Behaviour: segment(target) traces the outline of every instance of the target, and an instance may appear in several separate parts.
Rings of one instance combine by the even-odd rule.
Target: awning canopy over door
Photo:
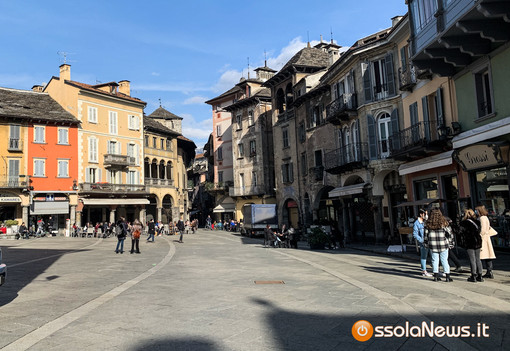
[[[213,209],[213,213],[233,212],[234,212],[235,208],[235,205],[233,204],[225,204],[225,203],[217,206]]]
[[[132,199],[125,199],[95,198],[86,198],[82,199],[84,205],[149,205],[150,201],[147,199],[136,198]]]
[[[440,167],[450,165],[453,163],[452,158],[453,150],[445,152],[429,157],[425,158],[415,161],[404,164],[399,167],[399,175],[404,175],[426,170]]]
[[[360,183],[362,184],[358,184],[341,187],[338,187],[329,192],[328,194],[330,198],[337,197],[349,196],[350,195],[362,193],[365,187],[366,186],[370,184],[368,183]]]
[[[33,201],[30,213],[32,215],[44,215],[65,214],[69,214],[69,201],[53,201],[39,202]]]

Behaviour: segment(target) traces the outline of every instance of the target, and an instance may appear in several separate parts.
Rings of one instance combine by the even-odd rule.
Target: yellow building
[[[144,117],[144,161],[145,183],[148,187],[150,203],[147,208],[147,217],[165,223],[177,221],[182,216],[184,220],[188,220],[188,212],[190,205],[188,200],[187,169],[194,156],[196,146],[192,141],[180,135],[182,128],[181,124],[182,118],[175,115],[161,107],[148,116]]]
[[[147,198],[148,192],[144,182],[143,155],[143,109],[147,103],[130,96],[130,82],[126,80],[95,85],[91,85],[71,80],[70,64],[62,64],[59,77],[52,77],[44,90],[63,107],[81,121],[81,128],[78,133],[78,177],[76,181],[80,199],[77,210],[76,220],[77,224],[92,223],[108,221],[113,222],[122,216],[132,222],[136,217],[145,223],[145,206],[149,204]]]

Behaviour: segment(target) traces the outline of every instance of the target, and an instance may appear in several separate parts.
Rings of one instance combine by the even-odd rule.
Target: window
[[[98,162],[98,142],[96,138],[92,137],[90,138],[89,139],[89,151],[88,149],[89,157],[89,162]]]
[[[168,138],[166,141],[166,150],[171,151],[171,142]]]
[[[107,182],[109,183],[116,184],[120,184],[122,183],[121,178],[122,173],[121,171],[113,170],[107,170]]]
[[[10,125],[10,131],[9,146],[9,150],[21,150],[22,148],[20,137],[20,125]]]
[[[131,143],[130,142],[127,146],[127,156],[134,158],[134,162],[137,166],[139,164],[138,151],[137,153],[138,147],[138,145]]]
[[[321,167],[323,164],[322,154],[322,150],[316,150],[314,154],[315,158],[315,167]]]
[[[34,142],[37,143],[45,143],[45,127],[43,126],[34,126]]]
[[[137,173],[139,172],[135,171],[129,171],[127,175],[127,184],[135,185],[138,184],[138,180]]]
[[[118,133],[118,119],[117,112],[111,111],[109,113],[109,133],[115,135],[119,134]]]
[[[164,139],[160,139],[160,149],[164,150],[165,148],[165,143]]]
[[[304,153],[301,153],[301,174],[302,176],[306,176],[307,174],[307,169],[308,169],[307,165],[306,152],[302,152]]]
[[[415,30],[415,34],[420,32],[428,23],[432,21],[437,10],[437,0],[413,0],[410,6],[410,11],[413,19],[413,23]]]
[[[301,122],[299,125],[298,132],[299,136],[299,140],[302,144],[303,143],[306,141],[306,135],[304,122]]]
[[[289,136],[287,127],[282,129],[282,134],[283,148],[288,148],[289,146]]]
[[[68,132],[69,132],[68,128],[58,128],[58,144],[62,144],[67,145],[69,144],[68,136]]]
[[[118,143],[115,141],[108,141],[107,148],[107,153],[110,154],[114,154],[112,155],[118,154]]]
[[[218,182],[221,183],[223,182],[223,171],[218,171]]]
[[[89,105],[88,110],[88,122],[91,123],[97,123],[97,108],[95,107],[90,107]]]
[[[34,172],[33,176],[36,177],[45,177],[45,159],[35,159],[33,160],[34,164]]]
[[[218,124],[216,127],[216,131],[217,135],[218,138],[222,136],[222,130],[221,125]]]
[[[15,160],[10,159],[9,162],[8,167],[9,165],[8,174],[8,182],[9,186],[15,186],[15,187],[19,186],[19,170],[20,160],[17,159]]]
[[[237,128],[238,130],[242,129],[242,115],[243,114],[240,113],[236,114],[236,118]]]
[[[153,140],[152,147],[155,148],[157,147],[157,137],[153,137]]]
[[[255,140],[251,140],[250,143],[250,156],[255,156],[256,154],[256,142]]]
[[[294,179],[293,178],[293,167],[292,163],[285,163],[283,164],[282,165],[282,179],[283,183],[292,183]]]
[[[222,147],[220,147],[222,146],[218,147],[217,152],[217,158],[219,161],[223,160]]]
[[[238,157],[240,158],[244,157],[244,145],[243,143],[239,143],[238,146]]]
[[[66,178],[69,177],[69,160],[58,160],[58,173],[57,177],[62,177]]]
[[[101,174],[100,169],[95,168],[91,167],[88,167],[86,170],[85,179],[86,177],[85,181],[88,183],[94,183],[101,182]]]
[[[254,114],[253,110],[249,110],[248,113],[248,126],[252,126],[254,123]]]
[[[257,178],[257,174],[254,170],[252,173],[252,186],[257,186],[258,183]]]
[[[128,128],[134,130],[138,130],[139,128],[139,117],[134,115],[129,115],[128,118]]]
[[[384,113],[378,117],[378,128],[379,146],[380,154],[381,158],[387,158],[389,155],[389,135],[391,132],[391,119],[389,113]]]
[[[239,186],[242,188],[244,188],[245,184],[244,179],[244,173],[240,173],[239,176]]]
[[[492,88],[491,79],[488,66],[475,73],[474,77],[475,79],[476,97],[477,101],[478,115],[479,118],[493,113],[492,92]]]

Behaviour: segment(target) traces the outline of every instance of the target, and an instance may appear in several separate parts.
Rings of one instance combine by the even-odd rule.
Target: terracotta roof
[[[218,96],[207,101],[205,101],[205,103],[210,104],[214,101],[226,96],[230,95],[237,92],[242,91],[240,87],[236,86],[234,86],[234,87],[225,92]]]
[[[144,128],[154,130],[154,131],[167,134],[177,135],[180,134],[168,128],[159,122],[150,117],[146,116],[143,117]]]
[[[73,81],[66,81],[66,83],[77,87],[82,89],[94,92],[99,93],[103,95],[112,96],[123,99],[139,103],[146,105],[146,102],[143,101],[137,98],[121,93],[117,91],[114,93],[110,93],[100,89],[98,87],[106,86],[107,85],[118,84],[114,82],[110,83],[101,84],[95,85],[91,85],[84,83]],[[53,78],[57,79],[61,78],[55,77]]]
[[[183,118],[176,115],[172,113],[160,106],[159,108],[158,108],[147,117],[156,118],[162,118],[166,120],[173,119],[180,119],[182,120]]]
[[[5,88],[0,88],[0,116],[5,117],[12,117],[29,120],[40,120],[56,122],[60,122],[74,124],[80,124],[79,120],[66,110],[46,93],[41,93],[30,91]]]

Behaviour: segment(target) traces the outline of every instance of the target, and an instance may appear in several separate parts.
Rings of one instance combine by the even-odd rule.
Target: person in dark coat
[[[155,230],[155,226],[154,219],[151,219],[148,224],[148,235],[147,242],[151,242],[150,241],[154,242]]]
[[[117,223],[117,238],[118,240],[115,252],[118,253],[120,252],[122,254],[124,251],[124,241],[127,235],[127,225],[124,218],[122,216]]]
[[[271,240],[273,235],[273,233],[271,229],[269,223],[264,230],[264,247],[269,247],[270,245]]]
[[[176,225],[180,233],[180,237],[179,242],[182,243],[183,243],[183,236],[185,228],[185,225],[183,220],[182,217],[181,217],[177,223],[177,225]]]
[[[480,233],[481,226],[479,221],[476,217],[475,212],[471,209],[466,209],[462,220],[459,225],[459,236],[462,240],[463,245],[467,252],[470,261],[471,271],[471,275],[467,280],[471,282],[483,282],[482,273],[482,263],[480,259],[480,250],[482,246],[482,239]]]

